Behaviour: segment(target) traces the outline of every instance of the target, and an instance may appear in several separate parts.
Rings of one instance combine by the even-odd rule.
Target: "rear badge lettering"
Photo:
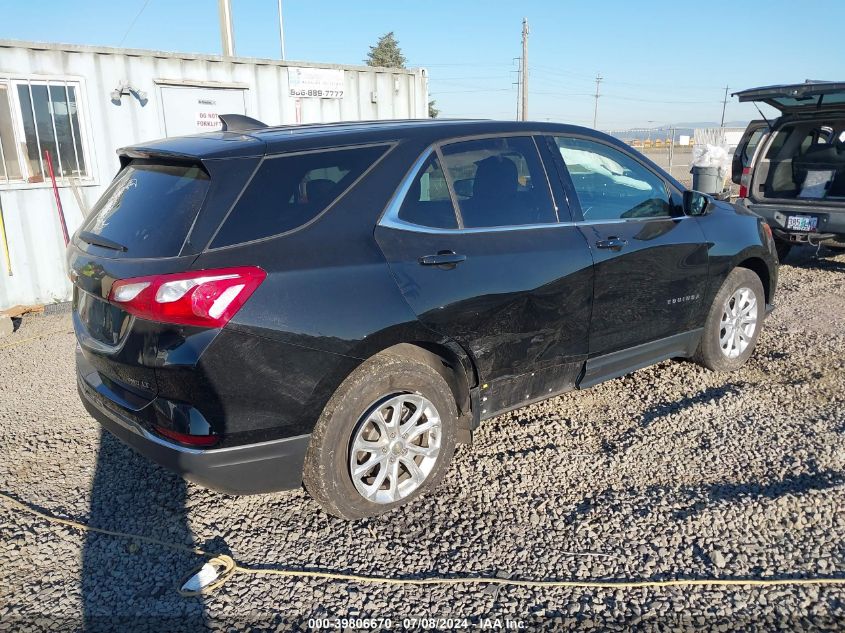
[[[667,299],[667,305],[671,305],[675,304],[688,302],[693,301],[700,299],[700,294],[694,294],[675,298]]]

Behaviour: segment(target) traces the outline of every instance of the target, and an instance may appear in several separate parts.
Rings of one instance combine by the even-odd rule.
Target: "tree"
[[[405,68],[406,60],[393,31],[381,36],[375,46],[371,46],[366,61],[367,65],[371,66],[393,68]],[[440,111],[435,105],[435,99],[428,102],[428,114],[430,118],[435,118],[439,115]]]
[[[392,68],[405,68],[406,60],[392,31],[380,37],[376,45],[371,47],[366,60],[367,65],[372,66]]]

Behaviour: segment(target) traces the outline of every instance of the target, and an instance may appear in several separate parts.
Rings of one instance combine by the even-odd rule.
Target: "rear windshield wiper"
[[[79,238],[88,243],[94,245],[117,251],[123,252],[127,251],[127,247],[119,243],[88,231],[81,231],[77,234]]]

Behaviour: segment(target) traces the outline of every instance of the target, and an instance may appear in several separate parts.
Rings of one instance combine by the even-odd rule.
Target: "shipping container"
[[[358,120],[428,118],[428,80],[424,69],[394,69],[126,49],[0,40],[0,206],[9,252],[0,254],[0,310],[16,304],[42,304],[69,300],[71,287],[63,264],[65,248],[45,152],[50,154],[69,233],[73,232],[118,170],[117,148],[150,139],[219,130],[218,114],[242,113],[271,125]]]

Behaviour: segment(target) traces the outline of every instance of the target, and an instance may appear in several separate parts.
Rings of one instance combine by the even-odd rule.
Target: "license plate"
[[[789,229],[801,231],[816,231],[818,223],[818,218],[813,216],[788,216],[787,221],[786,228]]]

